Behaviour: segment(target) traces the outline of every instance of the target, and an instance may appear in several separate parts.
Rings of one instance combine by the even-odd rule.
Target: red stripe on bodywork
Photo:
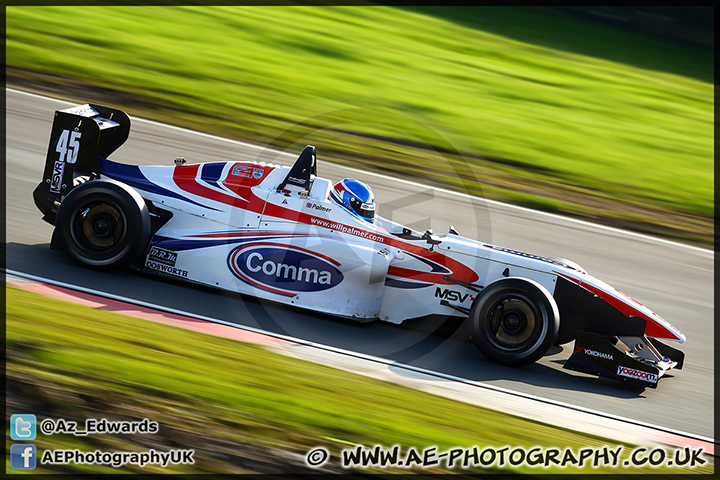
[[[590,284],[557,271],[553,272],[571,281],[601,298],[627,316],[635,316],[646,320],[645,335],[649,337],[677,340],[679,339],[672,331],[668,329],[652,317],[646,314],[635,307],[627,303],[621,299]],[[630,298],[625,295],[618,291],[618,293]],[[660,316],[653,312],[654,315]]]
[[[412,253],[443,266],[451,270],[450,276],[457,280],[469,283],[473,283],[479,280],[477,273],[463,264],[447,256],[437,252],[430,252],[427,248],[403,242],[395,238],[382,235],[356,227],[348,225],[341,225],[350,229],[375,236],[383,240],[375,243],[385,246],[391,246]],[[264,215],[296,221],[314,226],[339,231],[335,228],[325,226],[315,222],[328,222],[332,224],[339,223],[301,212],[290,210],[268,202],[265,207]],[[390,267],[388,274],[404,278],[409,278],[439,284],[455,284],[443,279],[444,273],[432,273],[397,267]]]
[[[255,196],[249,187],[242,195],[250,198],[250,202],[244,202],[239,199],[217,192],[198,183],[196,179],[200,165],[186,165],[174,169],[173,178],[178,187],[185,191],[196,195],[267,216],[293,221],[331,230],[338,230],[312,221],[314,219],[321,222],[329,221],[324,218],[293,210],[267,202]],[[436,252],[430,252],[427,248],[403,242],[395,238],[382,235],[353,226],[347,225],[341,225],[347,228],[366,234],[370,234],[382,239],[376,243],[397,248],[412,253],[441,265],[451,270],[450,276],[457,280],[469,283],[477,282],[480,278],[474,271],[456,260]],[[394,276],[428,282],[436,284],[454,284],[443,279],[444,273],[434,273],[396,267],[390,267],[389,274]],[[235,234],[214,234],[198,235],[198,237],[215,238],[231,237],[236,235],[241,237],[246,235],[242,231]],[[248,237],[259,233],[248,232]],[[333,225],[338,223],[330,221]],[[346,232],[351,235],[354,233]]]
[[[192,235],[188,235],[184,237],[189,238],[228,238],[251,237],[274,236],[308,236],[307,234],[303,234],[279,232],[275,233],[271,232],[223,232],[221,233],[202,234]]]
[[[187,165],[175,167],[173,174],[173,180],[178,187],[184,191],[192,194],[238,208],[241,208],[256,213],[262,213],[264,200],[257,197],[252,193],[251,186],[235,186],[233,189],[237,194],[250,200],[243,200],[207,187],[197,181],[197,176],[201,164]]]
[[[268,173],[274,170],[274,167],[261,166],[257,164],[240,162],[232,165],[229,170],[224,180],[221,181],[225,186],[239,194],[247,188],[257,186],[267,177]],[[250,173],[250,176],[242,175],[237,175],[233,172],[239,167],[249,169]],[[262,175],[259,177],[255,177],[254,173],[258,170],[262,170]]]

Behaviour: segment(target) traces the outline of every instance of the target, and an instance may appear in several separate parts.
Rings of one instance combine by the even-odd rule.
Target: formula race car
[[[106,158],[129,138],[130,119],[122,110],[87,104],[55,112],[43,179],[34,192],[34,200],[47,222],[55,226],[51,244],[82,265],[99,270],[129,266],[153,273],[361,321],[381,320],[395,323],[432,314],[467,317],[474,345],[489,359],[500,364],[518,366],[538,361],[554,345],[575,341],[575,350],[563,367],[653,388],[667,370],[683,368],[684,354],[657,339],[684,342],[686,336],[654,312],[566,260],[545,258],[465,238],[452,229],[445,235],[417,231],[376,215],[372,188],[352,178],[334,183],[317,175],[316,148],[307,145],[292,167],[252,162],[217,162],[189,165],[180,157],[170,166],[139,166],[116,163]]]

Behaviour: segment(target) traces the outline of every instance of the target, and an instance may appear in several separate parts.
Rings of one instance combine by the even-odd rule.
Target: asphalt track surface
[[[48,248],[53,227],[43,222],[32,201],[32,191],[41,178],[54,110],[70,106],[65,102],[6,90],[7,262],[9,269],[170,307],[411,365],[714,439],[713,255],[711,251],[474,198],[323,162],[322,145],[317,145],[320,176],[336,181],[347,176],[367,181],[375,191],[379,214],[421,230],[430,227],[443,234],[452,223],[462,235],[540,255],[573,259],[594,275],[650,307],[685,333],[688,340],[679,346],[686,354],[686,366],[661,378],[657,389],[642,389],[562,369],[573,344],[555,348],[536,364],[520,368],[501,367],[486,360],[469,340],[466,328],[440,318],[413,320],[397,326],[380,322],[360,324],[226,292],[201,288],[131,271],[97,272],[78,267],[64,255]],[[126,164],[171,164],[176,156],[185,156],[190,162],[244,160],[255,160],[290,165],[305,143],[313,143],[312,135],[300,139],[290,155],[134,118],[129,141],[110,157]],[[450,168],[440,155],[427,158],[437,168]]]

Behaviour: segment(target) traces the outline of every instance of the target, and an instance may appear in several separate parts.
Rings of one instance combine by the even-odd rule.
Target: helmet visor
[[[374,218],[375,212],[375,203],[364,203],[355,197],[351,197],[350,202],[353,209],[357,214],[365,218]]]

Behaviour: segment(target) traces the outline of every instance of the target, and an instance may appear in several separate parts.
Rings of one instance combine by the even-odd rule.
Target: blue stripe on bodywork
[[[216,239],[203,239],[193,240],[181,239],[159,236],[154,236],[150,246],[155,246],[172,251],[181,251],[229,244],[241,243],[246,240],[241,238],[237,239],[224,238]]]
[[[197,239],[175,238],[156,235],[152,240],[150,246],[154,246],[173,251],[179,251],[196,249],[223,245],[227,245],[270,240],[287,238],[282,236],[252,237],[231,237],[207,239]]]
[[[226,164],[224,163],[210,163],[208,164],[203,164],[201,168],[201,179],[207,183],[215,187],[220,188],[218,184],[219,179]]]
[[[133,187],[153,193],[179,199],[198,206],[217,211],[221,210],[198,203],[170,190],[155,184],[145,177],[138,166],[118,163],[99,157],[100,165],[100,172],[104,175],[127,184]]]
[[[420,283],[408,282],[397,279],[396,278],[386,277],[385,282],[385,286],[407,289],[414,289],[427,287],[433,285],[428,283]]]

